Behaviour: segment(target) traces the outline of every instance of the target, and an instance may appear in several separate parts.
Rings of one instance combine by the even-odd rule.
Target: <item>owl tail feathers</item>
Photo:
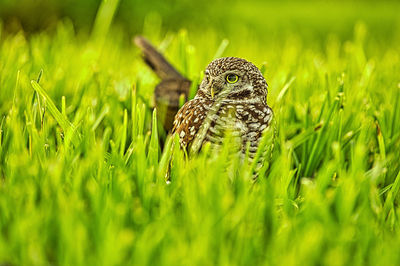
[[[155,102],[157,109],[158,118],[162,123],[165,129],[169,131],[172,129],[174,118],[179,109],[180,105],[187,101],[189,90],[191,85],[191,81],[187,79],[176,70],[167,60],[148,40],[141,36],[136,36],[134,39],[135,44],[140,48],[143,54],[143,59],[148,66],[157,74],[162,81],[156,86],[154,94]]]

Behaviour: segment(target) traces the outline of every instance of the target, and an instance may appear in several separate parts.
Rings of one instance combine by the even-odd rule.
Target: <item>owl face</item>
[[[257,67],[251,63],[243,59],[232,57],[227,57],[216,59],[209,64],[205,71],[203,80],[200,85],[200,90],[207,98],[214,99],[244,99],[253,98],[259,96],[266,99],[267,93],[267,83]]]

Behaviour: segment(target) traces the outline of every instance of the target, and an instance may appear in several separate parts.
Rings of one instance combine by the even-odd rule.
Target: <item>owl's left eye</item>
[[[237,82],[239,78],[238,75],[234,74],[229,74],[226,76],[226,80],[227,82],[232,84]]]

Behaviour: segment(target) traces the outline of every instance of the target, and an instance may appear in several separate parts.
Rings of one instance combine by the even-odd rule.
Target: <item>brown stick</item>
[[[154,71],[162,80],[169,79],[173,79],[178,78],[185,79],[164,57],[163,55],[158,52],[154,46],[145,38],[141,36],[136,36],[134,39],[135,44],[142,50],[143,54],[143,59]]]
[[[174,117],[179,109],[179,99],[183,94],[186,102],[188,97],[191,81],[187,79],[182,75],[167,61],[163,55],[156,50],[156,49],[148,40],[141,36],[136,36],[134,40],[135,44],[143,51],[143,58],[147,65],[151,67],[156,74],[160,77],[161,81],[155,88],[154,96],[157,109],[158,118],[163,124],[164,128],[168,131],[172,128]]]

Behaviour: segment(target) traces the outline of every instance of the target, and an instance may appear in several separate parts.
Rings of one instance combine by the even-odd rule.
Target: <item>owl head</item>
[[[213,60],[207,67],[204,74],[204,78],[201,83],[199,89],[199,93],[208,98],[213,100],[220,99],[244,99],[259,98],[265,101],[268,93],[267,88],[268,86],[265,79],[258,68],[250,62],[244,59],[233,57],[225,57]]]

